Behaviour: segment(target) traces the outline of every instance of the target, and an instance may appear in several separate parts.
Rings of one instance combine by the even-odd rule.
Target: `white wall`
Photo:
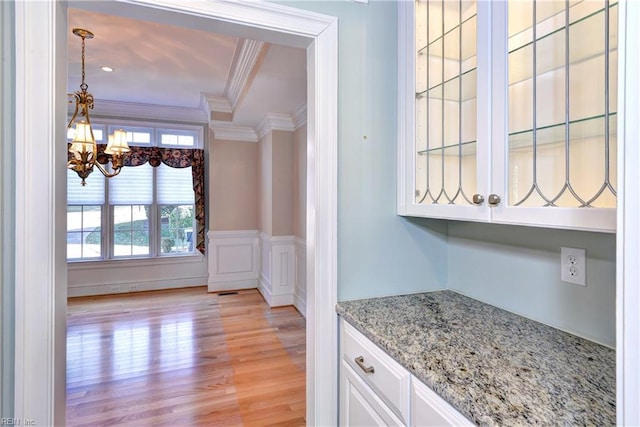
[[[208,279],[207,258],[198,253],[193,256],[151,259],[135,259],[93,262],[86,262],[68,263],[68,297],[131,292],[158,289],[176,288],[205,285]]]

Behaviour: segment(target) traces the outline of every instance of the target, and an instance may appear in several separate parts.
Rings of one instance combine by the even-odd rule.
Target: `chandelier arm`
[[[106,170],[100,163],[96,161],[94,165],[95,166],[97,166],[100,171],[105,177],[110,178],[115,176],[119,174],[122,169],[122,167],[120,167],[116,169],[111,173]]]
[[[73,97],[75,106],[74,112],[71,118],[68,123],[67,128],[70,128],[72,125],[77,116],[78,112],[79,103],[78,102],[78,98],[75,94],[71,93],[67,95],[69,96],[67,97]]]

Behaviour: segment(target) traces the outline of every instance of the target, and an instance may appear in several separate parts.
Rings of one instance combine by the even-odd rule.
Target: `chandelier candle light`
[[[114,131],[113,135],[108,135],[108,144],[104,151],[105,156],[99,155],[89,116],[89,110],[93,109],[94,99],[93,95],[87,91],[88,86],[85,82],[85,39],[90,39],[94,37],[93,33],[85,29],[75,28],[71,32],[82,39],[82,63],[82,79],[80,90],[68,95],[70,99],[69,103],[75,102],[75,110],[68,124],[68,134],[73,136],[69,150],[72,155],[66,167],[75,171],[82,180],[82,186],[87,185],[85,180],[92,172],[95,165],[104,176],[108,178],[118,175],[123,165],[123,160],[126,153],[130,151],[127,141],[127,132],[121,129]],[[102,164],[108,163],[110,157],[111,163],[111,173]]]

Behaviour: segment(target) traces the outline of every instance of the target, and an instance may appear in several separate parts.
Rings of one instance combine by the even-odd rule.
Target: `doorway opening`
[[[16,307],[39,307],[38,311],[16,309],[16,354],[34,355],[17,363],[15,376],[16,390],[15,415],[36,419],[43,424],[64,424],[64,352],[66,292],[65,225],[65,176],[66,150],[55,141],[64,140],[66,107],[62,94],[66,93],[65,55],[66,33],[65,4],[26,3],[16,4],[16,31],[23,35],[16,43],[16,92],[24,94],[16,112],[16,138],[25,142],[17,148],[16,157],[26,162],[44,152],[50,153],[37,172],[44,180],[32,180],[29,164],[16,164],[17,211],[25,214],[16,224],[16,279],[24,285],[16,291]],[[337,418],[337,331],[334,307],[336,299],[337,135],[337,22],[335,18],[272,4],[237,3],[233,2],[185,3],[174,1],[144,1],[119,4],[125,14],[141,14],[190,21],[190,25],[218,25],[218,31],[238,31],[238,26],[255,31],[254,39],[304,47],[307,51],[308,88],[307,193],[307,423],[319,425],[333,425]],[[33,259],[50,268],[36,269],[30,268]]]

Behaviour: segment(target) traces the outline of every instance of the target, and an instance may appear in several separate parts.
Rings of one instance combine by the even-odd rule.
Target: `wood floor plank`
[[[264,426],[272,425],[296,426],[305,425],[305,321],[293,307],[270,309],[255,289],[224,296],[207,293],[205,287],[185,289],[98,297],[73,298],[68,301],[67,345],[67,424],[71,426]]]

